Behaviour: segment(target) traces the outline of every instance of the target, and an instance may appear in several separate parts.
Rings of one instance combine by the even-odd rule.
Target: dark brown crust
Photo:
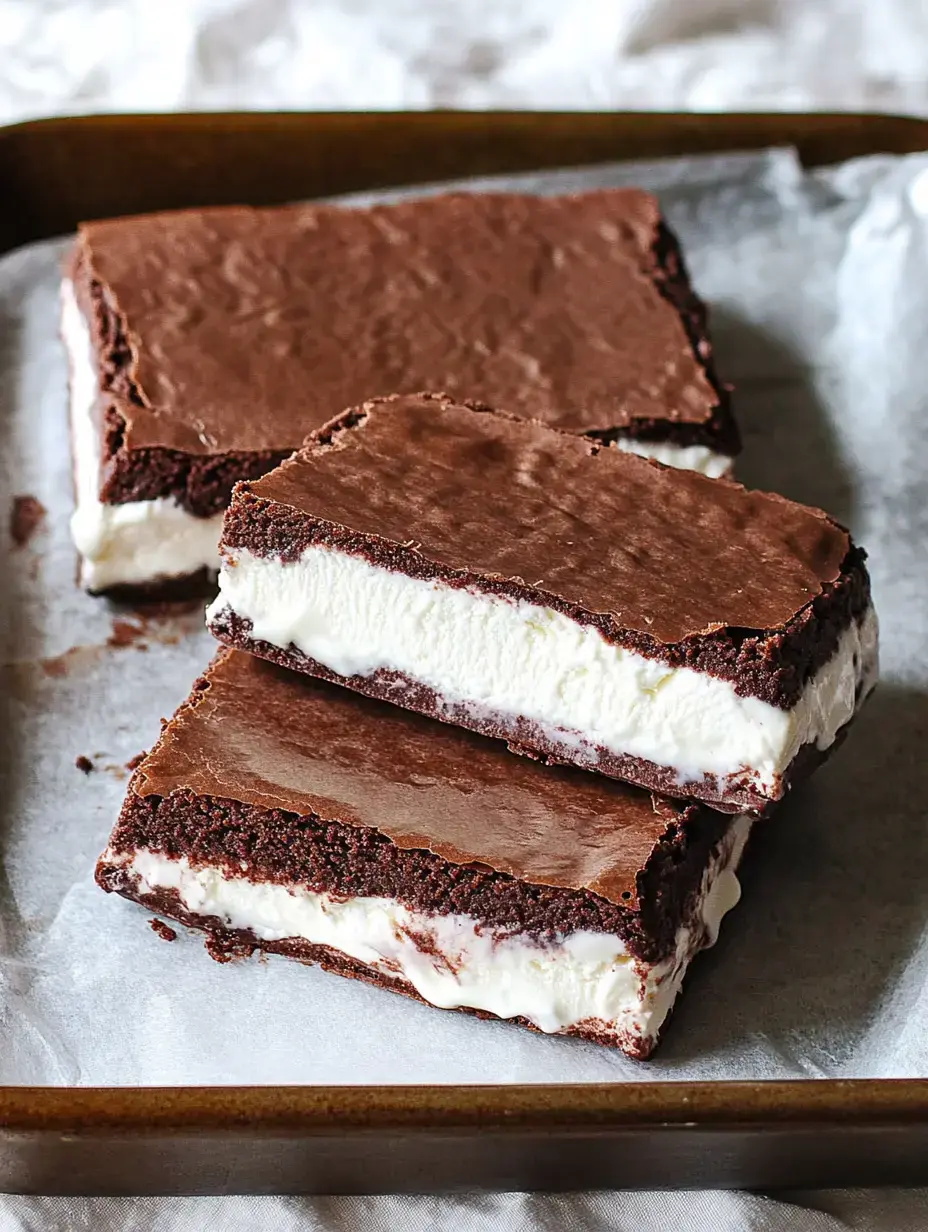
[[[702,423],[677,423],[671,426],[667,420],[637,420],[621,429],[603,433],[593,432],[591,436],[608,442],[623,439],[656,442],[670,442],[679,447],[701,445],[733,457],[741,452],[742,444],[738,425],[731,411],[730,389],[720,380],[715,366],[714,353],[709,330],[708,308],[693,289],[679,243],[669,227],[662,220],[659,225],[653,251],[655,262],[654,281],[660,292],[676,309],[687,333],[694,355],[702,366],[718,398],[718,404]]]
[[[288,456],[290,451],[267,451],[260,453],[227,453],[197,457],[177,451],[158,448],[127,450],[121,448],[118,414],[113,407],[107,407],[107,427],[104,439],[104,467],[100,495],[103,503],[116,504],[171,496],[191,515],[206,518],[223,511],[228,505],[236,481],[258,478],[274,468]]]
[[[733,465],[742,448],[740,433],[737,424],[726,403],[715,410],[710,418],[701,424],[675,423],[672,432],[668,430],[668,420],[637,420],[628,427],[601,432],[592,431],[587,434],[591,439],[608,444],[623,440],[628,440],[659,444],[667,443],[677,447],[704,446],[721,455],[730,457]]]
[[[216,917],[194,915],[185,909],[176,891],[163,889],[152,893],[139,893],[138,880],[116,866],[103,866],[102,861],[97,870],[97,881],[104,890],[117,893],[149,910],[171,918],[190,928],[206,933],[206,950],[215,961],[226,962],[249,957],[257,950],[290,958],[309,965],[316,965],[333,974],[360,980],[375,987],[404,995],[434,1009],[442,1008],[425,1001],[410,983],[398,976],[392,977],[329,947],[294,938],[271,942],[260,941],[250,930],[229,929]],[[655,1036],[637,1037],[629,1035],[617,1036],[592,1020],[557,1033],[564,1037],[575,1037],[608,1047],[616,1047],[632,1059],[645,1060],[651,1055],[662,1037],[666,1019]],[[484,1021],[499,1020],[493,1013],[469,1007],[457,1007],[453,1012],[463,1012]],[[542,1034],[534,1024],[521,1015],[504,1021]]]
[[[511,723],[476,715],[471,707],[446,703],[431,689],[399,673],[379,671],[370,676],[340,677],[292,646],[285,650],[251,636],[251,624],[226,608],[210,622],[211,631],[223,644],[261,657],[281,667],[320,678],[351,689],[363,695],[402,706],[433,719],[460,726],[491,738],[506,741],[513,752],[552,764],[572,765],[595,771],[663,796],[701,801],[725,813],[766,812],[797,782],[806,777],[840,745],[849,723],[830,747],[822,752],[813,745],[803,745],[779,782],[776,794],[768,797],[757,788],[747,771],[742,779],[722,781],[707,775],[700,781],[680,783],[672,771],[645,759],[615,754],[601,746],[580,751],[574,743],[556,741],[536,724],[521,716]]]
[[[165,796],[138,794],[142,771],[135,772],[109,846],[115,853],[129,853],[144,847],[174,858],[187,857],[193,864],[219,867],[232,876],[285,885],[299,884],[311,890],[342,896],[382,896],[397,900],[410,909],[435,914],[464,913],[486,925],[514,930],[538,938],[587,928],[620,936],[635,957],[655,963],[672,953],[678,928],[689,918],[712,852],[730,828],[728,815],[708,809],[690,808],[679,821],[669,822],[636,879],[637,902],[625,907],[587,889],[575,890],[524,881],[481,864],[457,864],[425,849],[399,847],[377,829],[182,791]],[[101,861],[98,879],[105,889],[119,888],[105,883],[105,867]]]
[[[127,607],[146,607],[154,603],[192,602],[199,599],[206,600],[216,592],[216,574],[214,570],[203,568],[191,574],[160,578],[148,582],[133,584],[122,583],[89,591],[93,595],[104,595],[114,603]]]
[[[81,307],[90,323],[100,369],[102,390],[101,429],[104,441],[100,499],[112,504],[171,496],[194,516],[208,516],[226,507],[234,482],[263,475],[287,456],[287,450],[225,451],[220,446],[187,452],[167,447],[129,448],[125,442],[127,412],[147,405],[135,377],[137,362],[129,342],[129,326],[114,296],[92,267],[93,227],[84,231],[67,264],[66,274],[73,279]],[[693,291],[677,240],[658,215],[647,272],[661,296],[673,306],[685,330],[695,361],[717,399],[699,419],[678,419],[672,410],[665,419],[637,417],[620,426],[590,433],[603,441],[624,438],[675,443],[681,446],[704,445],[728,456],[740,451],[740,435],[731,413],[729,391],[716,374],[705,306]],[[298,448],[309,425],[302,421],[294,427],[292,448]]]

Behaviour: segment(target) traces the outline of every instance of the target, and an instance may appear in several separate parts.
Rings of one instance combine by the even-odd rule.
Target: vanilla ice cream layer
[[[293,563],[254,555],[245,548],[227,552],[220,574],[220,593],[206,616],[211,621],[227,608],[251,622],[253,636],[284,649],[293,646],[337,675],[369,677],[379,669],[394,671],[431,688],[445,705],[462,705],[476,716],[510,723],[521,716],[537,724],[549,740],[568,745],[578,763],[596,766],[600,750],[647,760],[674,772],[681,786],[709,775],[721,780],[749,778],[764,795],[777,797],[779,779],[804,744],[827,748],[854,713],[860,686],[876,672],[877,626],[873,611],[843,632],[835,655],[815,674],[792,709],[785,710],[751,696],[739,696],[732,683],[686,667],[675,668],[608,642],[598,630],[553,610],[522,601],[409,577],[328,547],[310,546]]]
[[[170,497],[108,505],[99,499],[101,440],[97,419],[98,379],[88,325],[79,307],[70,279],[62,283],[61,333],[70,359],[70,414],[75,473],[76,505],[71,521],[71,535],[81,556],[80,584],[95,592],[119,585],[138,585],[194,573],[205,567],[215,572],[219,566],[218,546],[222,525],[222,513],[206,518],[195,517]]]
[[[669,442],[643,441],[620,437],[615,442],[616,447],[623,451],[654,460],[671,467],[696,471],[711,478],[728,477],[732,472],[734,460],[731,456],[718,453],[703,445],[680,446]]]
[[[427,1003],[443,1008],[468,1007],[487,1011],[502,1018],[523,1017],[545,1033],[558,1033],[587,1023],[621,1041],[655,1038],[680,988],[689,961],[698,950],[715,942],[722,917],[738,902],[741,893],[736,871],[752,823],[748,815],[736,818],[705,873],[692,919],[678,930],[674,952],[659,964],[646,964],[629,954],[623,942],[614,935],[586,930],[560,935],[549,942],[486,926],[465,914],[438,915],[409,910],[396,900],[384,897],[336,897],[304,888],[232,877],[215,867],[192,866],[185,857],[177,859],[143,848],[127,855],[107,852],[102,859],[106,865],[121,865],[138,880],[133,892],[175,891],[186,910],[195,916],[219,918],[227,928],[248,930],[261,943],[298,939],[332,948],[388,977],[405,979]]]

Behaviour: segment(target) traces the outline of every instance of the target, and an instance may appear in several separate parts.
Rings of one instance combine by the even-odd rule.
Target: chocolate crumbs
[[[157,918],[154,918],[149,921],[150,928],[163,940],[167,942],[172,942],[176,940],[177,936],[176,930]]]

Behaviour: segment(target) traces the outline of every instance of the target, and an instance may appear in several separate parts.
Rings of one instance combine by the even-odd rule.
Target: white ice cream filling
[[[71,280],[63,281],[61,331],[70,364],[70,420],[75,473],[76,505],[71,521],[71,535],[81,557],[81,585],[93,591],[123,584],[135,585],[194,573],[205,567],[215,572],[219,566],[218,548],[223,514],[201,519],[189,513],[171,497],[107,505],[99,499],[101,440],[97,418],[98,380],[88,325],[79,307]]]
[[[716,941],[721,919],[741,898],[736,871],[750,830],[751,817],[737,817],[704,874],[693,917],[678,930],[673,954],[652,965],[631,956],[621,938],[610,934],[581,929],[546,942],[514,932],[491,928],[464,914],[440,915],[410,910],[395,899],[383,897],[340,898],[306,889],[230,876],[214,866],[192,866],[186,857],[171,858],[143,847],[127,856],[106,852],[103,863],[123,865],[138,881],[135,893],[175,890],[186,910],[197,917],[217,917],[227,928],[249,930],[261,943],[297,939],[332,948],[387,976],[407,980],[425,1001],[442,1008],[476,1007],[503,1018],[524,1017],[545,1033],[558,1033],[586,1023],[621,1041],[655,1038],[676,997],[693,954]]]
[[[220,593],[206,615],[211,622],[227,608],[251,622],[253,636],[284,649],[292,646],[340,676],[369,676],[381,669],[397,672],[432,689],[446,705],[462,706],[476,717],[513,720],[521,716],[537,724],[550,740],[570,747],[573,759],[595,767],[600,750],[644,759],[671,770],[681,785],[712,776],[720,780],[748,778],[765,795],[777,797],[780,777],[804,744],[826,749],[854,713],[861,685],[876,673],[877,625],[873,611],[844,631],[834,656],[815,674],[792,709],[785,710],[751,696],[739,696],[732,683],[686,667],[672,667],[608,642],[601,633],[556,611],[526,602],[413,578],[328,547],[309,546],[294,563],[255,555],[243,548],[228,552],[220,573]]]
[[[728,455],[717,453],[707,446],[699,445],[683,446],[664,441],[643,441],[619,437],[614,444],[622,451],[655,460],[667,466],[695,471],[714,479],[730,475],[733,469],[734,459]]]

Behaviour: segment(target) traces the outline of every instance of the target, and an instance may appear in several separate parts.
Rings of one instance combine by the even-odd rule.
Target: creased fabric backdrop
[[[0,122],[78,112],[235,108],[311,108],[534,107],[723,110],[748,109],[867,109],[928,115],[928,2],[920,0],[424,0],[0,0]],[[916,1232],[928,1227],[928,1196],[924,1193],[845,1191],[770,1196],[711,1193],[338,1199],[334,1198],[66,1199],[0,1198],[0,1230],[153,1229],[158,1232],[274,1230],[480,1229],[638,1230],[693,1229]]]
[[[206,108],[615,107],[641,109],[875,109],[928,114],[928,4],[923,0],[0,0],[0,120],[78,111]]]

